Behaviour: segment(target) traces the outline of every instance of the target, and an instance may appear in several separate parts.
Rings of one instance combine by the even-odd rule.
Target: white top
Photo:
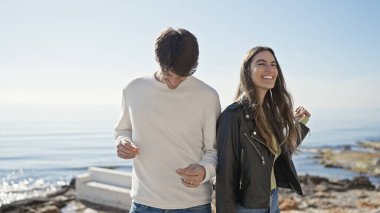
[[[216,122],[221,110],[218,94],[215,90],[203,82],[192,76],[187,77],[177,88],[173,90],[156,80],[153,75],[135,79],[129,83],[123,91],[122,112],[121,117],[115,128],[115,138],[117,142],[121,138],[126,137],[139,147],[139,153],[133,160],[133,168],[131,196],[134,202],[162,209],[180,209],[211,203],[212,187],[210,178],[214,176],[217,162],[216,143]],[[206,170],[206,177],[202,184],[196,188],[189,188],[181,184],[181,177],[176,173],[176,169],[183,168],[196,163],[203,165]]]

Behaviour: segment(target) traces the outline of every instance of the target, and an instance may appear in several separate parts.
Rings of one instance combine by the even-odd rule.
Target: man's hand
[[[139,148],[133,143],[125,139],[121,139],[118,144],[117,147],[117,153],[118,157],[125,159],[133,159],[139,152]]]
[[[176,173],[181,176],[181,178],[182,184],[188,187],[193,188],[198,187],[204,179],[206,174],[206,170],[205,170],[204,166],[203,166],[199,164],[191,164],[185,168],[180,168],[176,170]]]

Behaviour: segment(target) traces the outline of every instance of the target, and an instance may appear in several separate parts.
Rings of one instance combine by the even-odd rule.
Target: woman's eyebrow
[[[254,63],[265,62],[266,64],[267,61],[263,59],[260,59],[258,60]],[[271,61],[273,62],[269,62],[272,63],[278,63],[275,61]]]
[[[266,62],[266,60],[262,59],[257,60],[255,63],[262,62]]]

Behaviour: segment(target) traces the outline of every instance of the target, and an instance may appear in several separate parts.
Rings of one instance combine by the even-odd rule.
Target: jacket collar
[[[242,104],[243,111],[243,115],[245,120],[254,120],[255,109],[254,109],[256,105],[255,104],[251,104],[251,106],[248,102],[240,100],[241,106]]]

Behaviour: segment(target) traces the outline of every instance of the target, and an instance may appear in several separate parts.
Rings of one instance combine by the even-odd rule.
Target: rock
[[[335,207],[330,209],[326,212],[329,213],[342,213],[355,212],[346,208]]]
[[[319,151],[320,163],[327,167],[340,168],[348,169],[357,173],[363,174],[376,175],[380,176],[380,169],[378,165],[377,159],[380,159],[380,152],[374,152],[352,151],[339,151],[325,150],[326,149]]]
[[[308,184],[316,184],[314,185],[319,184],[327,183],[330,181],[326,178],[317,176],[304,175],[306,176],[300,176],[299,179],[301,183]]]
[[[352,181],[347,187],[349,189],[359,189],[374,190],[375,188],[375,187],[370,181],[368,177],[364,176],[357,176],[359,177],[355,177]]]
[[[380,176],[380,168],[375,168],[374,172],[374,176]]]
[[[28,208],[26,207],[42,205],[43,203],[48,202],[48,198],[38,197],[37,198],[33,198],[24,200],[20,200],[9,204],[4,205],[0,207],[0,212],[5,211],[3,212],[12,211],[17,211],[17,209],[22,209],[19,211],[23,212],[27,212],[29,211],[24,211],[22,210]]]
[[[36,213],[37,210],[34,209],[30,207],[23,207],[21,208],[16,212],[21,213]]]
[[[288,197],[290,198],[280,199],[279,204],[280,209],[285,211],[298,209],[298,207],[297,203],[294,199],[293,197]]]
[[[357,201],[357,207],[361,208],[370,209],[377,209],[379,210],[380,208],[380,204],[378,200],[376,204],[374,201],[372,201],[365,199],[366,200],[362,199]]]
[[[315,188],[315,191],[320,192],[324,192],[328,191],[328,187],[325,185],[319,184],[321,185],[317,185]]]
[[[343,151],[350,151],[351,150],[351,146],[349,145],[343,145],[342,148]]]
[[[290,193],[279,189],[280,196],[284,200],[288,199],[296,201],[297,206],[297,210],[285,210],[281,209],[281,212],[288,213],[295,211],[305,212],[328,213],[350,212],[354,213],[371,212],[376,213],[374,212],[380,211],[379,203],[380,206],[380,191],[373,190],[374,187],[367,177],[361,176],[355,178],[351,180],[346,179],[335,181],[325,178],[307,175],[305,176],[300,176],[300,182],[301,180],[304,194],[303,196],[297,196],[292,193]]]
[[[332,162],[328,161],[321,161],[322,165],[323,163],[325,167],[330,168],[343,168],[340,166],[336,165]]]
[[[324,209],[328,208],[332,208],[331,204],[329,200],[329,199],[312,198],[308,198],[306,202],[307,202],[308,206],[308,208],[312,208],[319,209],[324,208]]]
[[[54,198],[53,196],[52,201],[56,207],[61,208],[65,206],[67,202],[68,202],[75,199],[75,197],[71,196],[66,196],[60,195],[55,197]]]
[[[54,206],[46,206],[41,208],[36,211],[36,213],[61,213],[60,209],[53,205]]]
[[[215,193],[215,189],[212,194],[212,204],[211,202],[212,208],[212,213],[216,213],[216,207],[215,198],[216,194]]]
[[[69,212],[88,213],[123,213],[128,212],[128,211],[112,207],[89,202],[81,200],[74,200],[67,203],[64,208],[61,209],[62,212]]]
[[[365,162],[355,162],[354,167],[353,165],[352,170],[358,173],[366,173],[366,171],[368,171],[370,169],[371,165]]]
[[[10,204],[5,204],[7,205],[0,206],[0,212],[41,212],[39,211],[48,212],[56,212],[57,208],[59,213],[61,208],[69,201],[75,199],[75,193],[73,181],[71,181],[70,185],[64,186],[56,192],[43,197],[27,198],[29,199],[21,200],[17,201]]]
[[[336,181],[338,182],[333,182],[334,185],[342,186],[346,186],[350,184],[351,182],[351,180],[347,179],[342,179],[340,180]]]
[[[377,158],[373,159],[373,160],[372,164],[377,167],[380,167],[380,158]]]
[[[331,193],[321,191],[317,191],[319,192],[316,192],[314,196],[320,198],[328,198],[332,199],[330,198],[335,198],[335,196],[332,196]]]
[[[361,192],[358,197],[360,199],[367,198],[368,196],[365,192]]]
[[[361,141],[363,142],[359,142],[359,145],[365,148],[368,148],[376,150],[380,150],[380,141]]]

